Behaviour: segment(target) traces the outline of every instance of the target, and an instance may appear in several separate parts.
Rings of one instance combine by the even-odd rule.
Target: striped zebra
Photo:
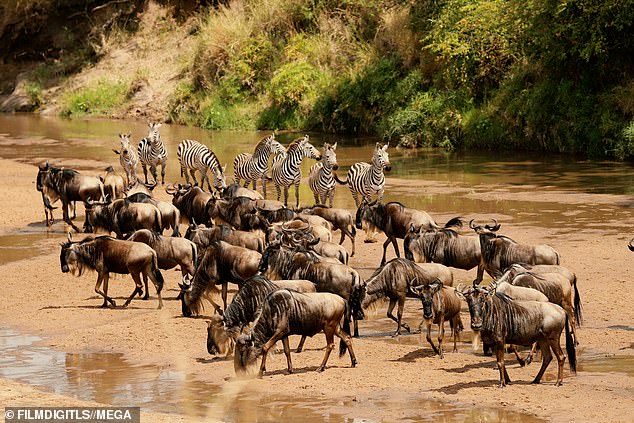
[[[321,161],[315,164],[311,167],[308,180],[310,188],[313,192],[316,204],[325,204],[328,199],[329,205],[332,209],[336,183],[332,171],[338,169],[336,154],[337,143],[331,145],[325,142],[324,151]]]
[[[148,183],[147,170],[147,166],[149,166],[155,182],[157,184],[157,168],[160,163],[161,167],[162,185],[164,182],[167,158],[167,151],[160,137],[159,129],[161,125],[160,123],[152,123],[148,123],[150,128],[148,137],[142,139],[138,145],[138,156],[143,169],[146,184]]]
[[[256,146],[253,154],[249,153],[243,153],[236,156],[233,163],[234,169],[234,182],[240,184],[241,179],[245,179],[244,187],[248,187],[249,183],[252,183],[253,190],[256,190],[257,179],[261,179],[262,183],[262,190],[264,198],[266,199],[266,182],[268,170],[268,165],[269,157],[274,154],[276,155],[285,153],[285,149],[279,142],[275,140],[275,135],[273,134],[262,139]]]
[[[206,180],[209,192],[213,192],[207,174],[208,168],[213,173],[214,179],[214,188],[219,191],[224,190],[227,186],[224,172],[226,165],[222,168],[216,155],[204,145],[194,140],[185,139],[179,144],[177,150],[177,155],[181,168],[181,177],[185,176],[186,182],[190,184],[189,176],[187,172],[188,169],[196,185],[199,185],[195,175],[196,169],[202,174],[201,188],[203,188]]]
[[[127,184],[128,187],[135,185],[137,181],[137,177],[136,173],[139,160],[136,151],[130,147],[130,139],[131,133],[126,134],[119,134],[121,145],[120,150],[112,149],[119,157],[120,163],[126,174]]]
[[[301,163],[304,158],[321,159],[321,154],[313,145],[309,143],[309,136],[305,135],[303,138],[299,138],[295,140],[287,147],[286,152],[275,157],[272,167],[272,178],[276,188],[277,194],[277,199],[279,202],[281,195],[281,187],[284,187],[284,204],[287,205],[288,196],[288,192],[290,185],[295,185],[296,201],[296,207],[299,207],[299,187],[302,175],[300,167]]]

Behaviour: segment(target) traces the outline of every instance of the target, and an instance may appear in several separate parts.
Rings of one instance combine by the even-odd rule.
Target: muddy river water
[[[45,345],[45,337],[31,335],[3,323],[0,327],[0,378],[16,379],[46,390],[84,400],[113,405],[139,405],[145,410],[203,416],[231,422],[269,421],[344,422],[379,421],[364,417],[358,419],[356,410],[363,408],[365,416],[372,415],[372,410],[403,408],[399,421],[438,421],[451,422],[474,421],[524,422],[542,421],[530,415],[489,407],[476,409],[457,404],[423,399],[387,386],[360,400],[354,397],[338,400],[266,393],[251,395],[238,388],[238,381],[212,383],[200,380],[195,374],[169,367],[132,363],[122,353],[101,351],[78,353],[58,350]],[[449,153],[437,150],[403,150],[390,148],[391,170],[384,199],[400,201],[411,207],[430,211],[441,223],[457,215],[495,217],[505,225],[544,233],[539,239],[546,243],[562,236],[584,242],[586,235],[600,232],[617,236],[622,232],[618,222],[632,222],[634,201],[628,198],[634,191],[634,168],[626,163],[579,160],[565,156],[551,155],[480,153]],[[134,141],[147,134],[147,126],[142,122],[101,120],[72,121],[27,115],[0,115],[0,158],[33,165],[49,161],[93,174],[111,164],[119,166],[112,149],[119,148],[118,132],[132,132]],[[195,139],[211,147],[232,176],[232,159],[239,153],[252,150],[254,144],[268,132],[215,132],[164,124],[160,131],[170,154],[166,180],[173,183],[182,180],[176,158],[176,147],[183,138]],[[57,247],[64,229],[62,222],[48,229],[39,221],[18,228],[2,228],[0,235],[0,267],[36,256]],[[634,356],[605,354],[596,348],[581,348],[579,371],[634,377]],[[338,142],[339,175],[343,177],[349,166],[358,161],[369,161],[375,140],[311,134],[311,142],[320,148],[324,142]],[[364,332],[369,342],[420,345],[421,339],[417,334],[392,339],[393,323],[384,319],[365,321]],[[335,199],[335,207],[354,209],[354,203],[346,187],[339,187]],[[301,189],[301,204],[312,205],[312,195],[305,182]],[[276,138],[285,144],[300,135],[283,133]],[[613,322],[613,329],[629,331],[629,322]],[[415,305],[405,316],[413,322],[420,313]],[[468,349],[470,333],[464,333],[461,346]],[[305,161],[302,172],[306,175],[313,162]],[[553,380],[554,373],[552,365],[544,380]],[[363,263],[364,277],[372,270],[368,263]],[[269,197],[275,195],[270,183]]]

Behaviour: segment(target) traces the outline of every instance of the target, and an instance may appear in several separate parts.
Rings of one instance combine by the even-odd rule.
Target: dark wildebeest
[[[282,244],[288,247],[314,251],[315,253],[324,258],[331,258],[342,264],[348,265],[349,255],[346,249],[341,245],[321,240],[315,237],[313,233],[309,232],[311,226],[307,226],[305,230],[300,229],[290,230],[283,227],[282,226],[283,234],[281,238]]]
[[[53,210],[57,208],[51,205],[60,200],[59,195],[53,190],[47,187],[42,187],[41,192],[45,215],[45,221],[47,226],[51,226],[54,222]],[[73,215],[72,218],[76,218],[76,202],[72,202]]]
[[[330,208],[323,205],[315,205],[315,206],[302,209],[300,214],[316,215],[325,219],[331,223],[333,227],[333,230],[341,230],[340,246],[347,235],[350,239],[352,244],[352,252],[349,256],[353,257],[355,253],[355,247],[356,231],[354,218],[350,212],[344,209]]]
[[[245,229],[245,225],[243,225],[243,218],[248,214],[255,214],[257,210],[256,208],[255,201],[247,197],[239,197],[228,200],[214,197],[207,203],[206,213],[210,221],[220,221],[226,223],[239,230]]]
[[[126,191],[127,185],[123,176],[117,174],[112,166],[108,166],[105,170],[106,173],[102,181],[106,195],[108,195],[109,200],[113,200],[123,198],[126,196]]]
[[[417,285],[432,283],[436,278],[434,275],[410,261],[402,258],[395,258],[376,270],[366,281],[364,298],[362,300],[362,308],[366,309],[374,303],[385,298],[389,298],[389,305],[387,311],[387,317],[393,320],[397,323],[397,329],[394,336],[400,335],[402,326],[410,333],[409,325],[401,321],[406,297],[411,296],[410,287],[413,280]],[[392,313],[394,308],[398,303],[397,318]]]
[[[124,304],[125,308],[137,293],[142,294],[141,273],[145,281],[148,277],[156,287],[160,310],[163,306],[161,291],[165,280],[159,271],[157,254],[154,250],[145,244],[123,240],[119,240],[106,236],[90,237],[78,242],[73,242],[69,232],[68,241],[62,245],[60,259],[62,273],[70,272],[75,275],[79,276],[86,270],[94,270],[99,274],[94,291],[105,298],[102,307],[107,307],[108,303],[116,307],[115,301],[107,296],[109,277],[109,273],[130,274],[135,282],[135,289]],[[104,288],[103,292],[99,290],[103,282]]]
[[[479,265],[481,261],[480,246],[480,242],[478,237],[472,237],[464,236],[456,232],[452,227],[462,227],[462,220],[459,218],[453,218],[442,228],[417,230],[412,226],[404,239],[404,245],[405,257],[410,260],[417,262],[439,263],[448,266],[466,270],[469,270]]]
[[[204,191],[199,186],[193,187],[189,184],[185,185],[178,184],[177,186],[170,184],[165,189],[168,194],[172,195],[172,203],[180,212],[182,218],[186,218],[188,223],[195,222],[206,225],[210,223],[210,219],[207,213],[207,203],[212,199],[212,195]]]
[[[227,186],[222,192],[222,198],[229,199],[243,196],[248,197],[254,200],[263,199],[263,196],[259,192],[243,187],[236,183],[234,183]]]
[[[281,281],[272,281],[260,275],[256,275],[244,281],[240,289],[233,298],[231,303],[221,315],[214,314],[208,323],[207,349],[210,354],[231,354],[235,340],[244,328],[256,319],[256,313],[260,308],[264,300],[270,293],[280,289],[290,289],[302,293],[316,292],[315,284],[307,280]],[[301,352],[305,337],[302,338],[296,352]]]
[[[180,212],[177,207],[170,203],[154,199],[151,195],[139,192],[128,196],[128,201],[136,203],[146,203],[154,205],[159,211],[161,215],[161,222],[162,230],[161,232],[167,229],[172,229],[172,237],[179,237],[180,235],[178,226],[180,222]]]
[[[52,207],[48,199],[52,197],[50,193],[53,192],[62,202],[63,220],[78,232],[80,232],[78,227],[72,222],[69,216],[69,208],[71,203],[77,201],[87,202],[89,199],[96,200],[100,200],[105,199],[105,195],[103,183],[96,177],[82,175],[72,169],[59,168],[51,166],[46,161],[45,165],[39,167],[36,183],[37,190],[43,193],[49,193],[42,197],[46,207],[51,211]],[[84,226],[86,232],[92,231],[86,215]]]
[[[535,341],[540,346],[543,358],[541,368],[532,383],[539,383],[552,358],[551,350],[556,356],[558,363],[558,374],[556,386],[561,385],[563,378],[563,370],[565,359],[560,343],[561,334],[565,327],[566,348],[571,372],[576,373],[576,352],[574,342],[569,329],[569,323],[567,315],[560,306],[547,302],[525,301],[514,301],[504,293],[492,293],[476,286],[462,293],[467,301],[471,318],[471,328],[475,331],[479,331],[484,342],[494,344],[495,353],[500,376],[500,388],[505,386],[511,381],[505,368],[504,356],[505,344],[531,346]]]
[[[203,251],[207,246],[213,242],[222,240],[230,244],[250,249],[262,253],[264,250],[264,241],[261,236],[251,232],[235,230],[228,225],[224,224],[218,225],[214,225],[208,228],[193,223],[189,225],[184,237],[195,243],[200,251]]]
[[[234,365],[237,374],[245,373],[256,364],[257,358],[262,354],[262,362],[258,373],[262,376],[266,368],[266,362],[267,354],[277,341],[282,340],[289,373],[293,373],[288,336],[293,335],[312,336],[323,331],[326,337],[327,344],[324,358],[317,370],[323,371],[333,348],[335,335],[341,339],[339,353],[342,357],[348,349],[351,360],[351,366],[355,367],[357,363],[352,347],[348,319],[344,317],[347,304],[340,296],[329,293],[312,293],[306,294],[284,289],[273,292],[265,298],[260,313],[256,319],[250,332],[237,338]],[[339,324],[343,317],[343,330]]]
[[[133,233],[128,239],[130,241],[141,242],[151,247],[157,254],[159,269],[167,270],[175,267],[179,264],[183,277],[189,275],[193,277],[195,273],[197,260],[198,249],[194,243],[184,238],[176,237],[164,237],[156,233],[146,229],[142,229]],[[146,293],[144,299],[149,297],[148,289],[146,279],[145,284]]]
[[[440,358],[444,358],[442,342],[444,337],[444,323],[449,320],[453,338],[453,352],[457,352],[457,340],[463,327],[460,315],[461,303],[460,299],[456,294],[456,289],[444,286],[440,280],[437,279],[430,284],[426,284],[415,286],[410,285],[410,289],[413,294],[421,299],[423,307],[423,320],[418,328],[422,332],[422,326],[424,322],[427,330],[426,338],[434,351]],[[431,328],[434,323],[439,325],[438,340],[438,347],[435,346],[431,337]]]
[[[198,265],[190,285],[180,285],[181,289],[180,299],[181,299],[183,316],[199,315],[203,308],[203,298],[209,300],[216,311],[220,313],[220,307],[212,300],[211,295],[219,290],[215,286],[222,284],[222,292],[223,308],[227,309],[227,291],[229,282],[241,285],[243,281],[257,273],[261,255],[255,251],[229,244],[223,241],[214,241],[206,249]]]
[[[160,211],[154,205],[145,203],[133,203],[126,199],[117,199],[111,203],[98,203],[90,202],[86,204],[86,213],[90,224],[95,230],[99,229],[109,232],[116,232],[117,238],[122,239],[128,234],[140,229],[147,229],[160,233],[162,229],[162,224]]]
[[[412,225],[416,230],[438,228],[438,226],[430,216],[425,212],[405,207],[402,203],[392,202],[385,204],[375,202],[369,203],[364,201],[357,210],[355,222],[357,229],[362,229],[362,221],[366,223],[372,231],[374,228],[383,231],[388,238],[383,245],[383,254],[380,266],[384,265],[386,261],[386,251],[389,244],[392,243],[396,256],[401,257],[396,239],[399,238],[403,239],[406,235]]]
[[[296,251],[276,244],[268,247],[263,254],[259,269],[260,273],[273,280],[284,279],[306,279],[315,283],[318,292],[328,292],[336,294],[345,299],[349,303],[347,318],[354,317],[355,336],[358,336],[358,320],[362,320],[364,316],[361,306],[361,300],[363,296],[364,285],[357,271],[346,265],[326,261],[310,251]]]
[[[532,245],[520,244],[507,237],[496,234],[501,225],[494,219],[494,225],[473,225],[473,218],[468,225],[479,235],[481,255],[481,262],[478,268],[478,272],[474,283],[478,284],[482,281],[484,270],[494,279],[500,277],[505,269],[515,263],[525,263],[530,265],[539,264],[545,264],[558,265],[560,262],[560,257],[558,252],[548,245]]]

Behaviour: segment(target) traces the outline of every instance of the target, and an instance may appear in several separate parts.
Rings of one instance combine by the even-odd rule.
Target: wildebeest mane
[[[296,272],[301,271],[302,275],[306,269],[310,268],[311,263],[321,262],[319,258],[314,252],[303,250],[293,250],[283,247],[279,244],[269,246],[263,253],[259,268],[263,272],[270,269],[283,279],[287,279],[304,278],[301,276],[297,276]]]
[[[482,331],[483,339],[507,339],[505,338],[519,339],[523,337],[523,332],[522,328],[527,327],[530,321],[531,312],[525,308],[520,306],[508,296],[504,293],[496,292],[490,296],[484,306],[483,313]]]
[[[87,270],[94,271],[97,265],[98,261],[102,259],[103,255],[102,248],[98,248],[98,243],[100,244],[109,240],[113,240],[113,237],[105,236],[94,237],[90,236],[78,242],[74,242],[68,241],[62,244],[62,255],[71,245],[75,244],[74,250],[78,260],[75,269],[76,276],[80,276]]]
[[[265,298],[272,292],[277,290],[277,286],[272,283],[268,278],[260,275],[255,275],[244,282],[241,287],[234,297],[231,303],[223,313],[223,319],[227,328],[240,327],[246,325],[255,320],[257,311],[261,306]]]
[[[421,270],[414,262],[400,258],[395,258],[386,263],[385,265],[376,269],[370,277],[366,280],[365,289],[365,296],[362,300],[363,306],[365,308],[382,299],[395,297],[394,286],[397,280],[404,280],[408,286],[412,280],[416,280],[420,275]]]

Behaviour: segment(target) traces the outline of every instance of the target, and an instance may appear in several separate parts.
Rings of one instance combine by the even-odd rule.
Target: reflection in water
[[[315,422],[374,422],[377,413],[396,412],[389,420],[397,419],[406,422],[458,422],[485,421],[530,423],[542,421],[533,417],[500,409],[475,409],[428,400],[394,391],[381,391],[361,400],[346,398],[339,400],[327,400],[302,396],[288,397],[252,391],[247,382],[235,381],[219,385],[198,381],[190,374],[150,365],[136,366],[126,361],[121,354],[105,353],[65,353],[37,345],[41,338],[22,334],[6,328],[0,328],[0,377],[20,380],[68,396],[115,406],[140,406],[143,411],[184,414],[237,423],[290,421]]]

